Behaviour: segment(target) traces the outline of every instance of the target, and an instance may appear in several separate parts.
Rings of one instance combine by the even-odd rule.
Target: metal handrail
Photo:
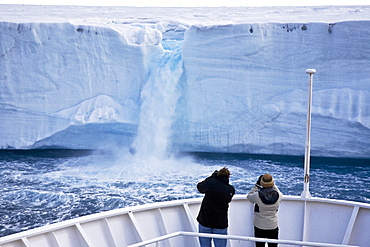
[[[215,238],[235,240],[244,241],[263,242],[294,245],[302,246],[325,247],[359,247],[357,246],[350,245],[332,244],[326,243],[310,242],[302,241],[286,240],[282,240],[270,239],[250,237],[234,235],[207,234],[194,232],[179,231],[165,235],[155,238],[137,243],[127,246],[128,247],[139,247],[158,242],[166,240],[172,238],[180,236],[204,237],[211,238]]]

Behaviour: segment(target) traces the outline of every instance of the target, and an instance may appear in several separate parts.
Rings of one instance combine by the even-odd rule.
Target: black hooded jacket
[[[214,174],[198,184],[197,187],[198,191],[205,194],[201,206],[197,219],[197,220],[201,225],[206,227],[219,229],[223,229],[228,227],[228,208],[232,198],[235,193],[235,188],[229,184],[229,180],[227,177],[219,176],[215,173]]]

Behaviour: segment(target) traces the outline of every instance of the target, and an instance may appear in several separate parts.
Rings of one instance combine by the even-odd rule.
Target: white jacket
[[[270,229],[274,229],[278,227],[278,217],[277,215],[279,206],[283,195],[280,191],[276,185],[271,188],[263,188],[261,189],[256,186],[255,185],[247,195],[247,199],[251,202],[255,204],[254,221],[254,226],[260,229],[264,229],[266,230]]]

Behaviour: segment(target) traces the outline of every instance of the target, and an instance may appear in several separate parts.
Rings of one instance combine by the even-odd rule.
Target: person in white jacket
[[[278,239],[279,232],[278,223],[278,209],[283,195],[275,184],[273,177],[269,174],[265,174],[260,176],[256,184],[247,195],[249,201],[255,204],[254,211],[254,233],[255,237],[259,238],[263,238]],[[265,242],[256,242],[256,247],[265,247]],[[275,247],[278,245],[275,243],[268,243],[268,247]]]

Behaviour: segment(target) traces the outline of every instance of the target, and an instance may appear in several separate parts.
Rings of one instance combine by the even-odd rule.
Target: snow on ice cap
[[[266,187],[272,187],[274,186],[274,182],[273,177],[269,174],[264,174],[261,179],[261,186]]]

